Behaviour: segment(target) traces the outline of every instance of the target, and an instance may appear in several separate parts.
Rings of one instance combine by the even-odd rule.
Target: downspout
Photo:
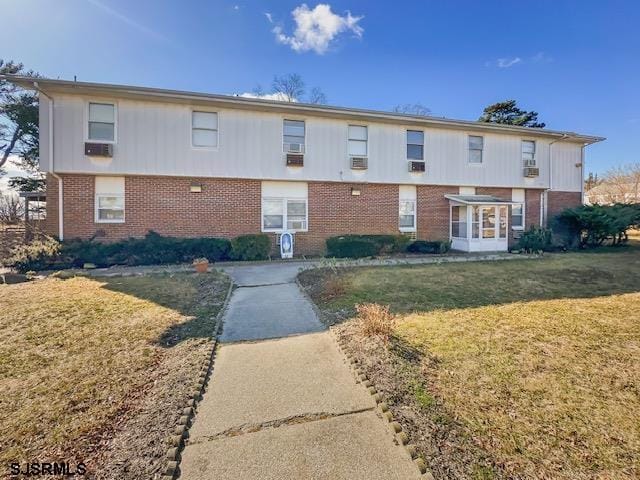
[[[552,166],[553,168],[552,155],[552,145],[557,142],[564,140],[571,136],[564,133],[561,138],[554,140],[549,143],[549,158],[548,163],[549,167],[548,172],[549,178],[549,182],[547,191],[542,193],[545,195],[544,204],[544,212],[541,212],[541,224],[542,222],[542,217],[544,217],[544,223],[546,226],[548,219],[547,220],[548,212],[548,191],[553,190],[553,173]],[[542,208],[542,202],[541,200],[541,210]]]
[[[64,227],[63,214],[64,210],[63,205],[63,180],[59,175],[55,173],[54,166],[54,99],[40,88],[38,82],[34,80],[33,85],[37,92],[43,95],[49,99],[49,121],[48,125],[49,129],[49,171],[52,176],[58,180],[58,221],[59,239],[60,241],[64,240]]]
[[[584,182],[585,184],[584,177],[584,173],[585,151],[585,146],[588,144],[583,144],[581,147],[581,159],[580,163],[581,167],[581,204],[584,204]]]

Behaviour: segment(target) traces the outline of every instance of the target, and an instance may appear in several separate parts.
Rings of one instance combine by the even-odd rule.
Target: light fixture
[[[202,191],[202,185],[200,184],[191,184],[190,188],[190,192],[193,193],[201,193]]]
[[[361,194],[361,190],[358,188],[351,187],[351,195],[354,196],[360,196]]]

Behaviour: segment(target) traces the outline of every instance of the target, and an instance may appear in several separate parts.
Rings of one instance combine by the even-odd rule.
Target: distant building
[[[640,182],[634,182],[622,183],[605,181],[585,192],[584,200],[585,204],[598,204],[605,205],[619,203],[640,203]]]

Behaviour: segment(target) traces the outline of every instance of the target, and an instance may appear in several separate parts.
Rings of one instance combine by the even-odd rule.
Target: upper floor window
[[[363,126],[349,125],[348,130],[348,152],[349,156],[363,157],[367,157],[368,147],[367,145],[368,141],[368,126]]]
[[[525,167],[536,167],[535,151],[536,147],[535,141],[522,140],[522,156],[523,162]]]
[[[284,120],[283,127],[283,148],[285,152],[304,153],[305,149],[305,122],[298,120]]]
[[[483,159],[483,136],[471,136],[471,134],[468,138],[469,155],[468,159],[469,163],[478,164],[482,163]]]
[[[218,147],[218,117],[216,112],[192,111],[192,146],[197,147]]]
[[[407,130],[407,159],[414,160],[424,160],[424,131]]]
[[[99,103],[94,103],[89,103],[88,116],[88,140],[98,141],[115,142],[115,104]]]

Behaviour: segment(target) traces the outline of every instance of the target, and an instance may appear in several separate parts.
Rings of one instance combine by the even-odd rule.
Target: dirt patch
[[[393,336],[387,345],[380,336],[367,337],[363,335],[357,320],[351,320],[331,327],[339,338],[346,341],[346,348],[358,359],[366,373],[387,402],[395,420],[399,422],[409,437],[411,443],[416,445],[419,454],[426,462],[436,479],[497,479],[506,478],[494,464],[488,454],[476,446],[463,426],[445,409],[433,388],[430,388],[429,365],[436,361]]]

